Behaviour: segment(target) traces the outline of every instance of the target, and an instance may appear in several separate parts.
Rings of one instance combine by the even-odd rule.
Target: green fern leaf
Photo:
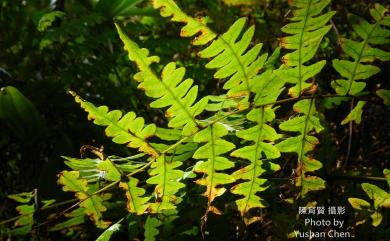
[[[357,80],[365,80],[381,71],[378,67],[368,64],[362,64],[373,62],[376,58],[382,61],[386,61],[390,60],[390,53],[377,48],[372,47],[371,45],[381,45],[390,43],[390,31],[385,27],[390,25],[390,18],[388,15],[388,10],[379,4],[375,4],[375,7],[370,10],[370,13],[375,22],[372,24],[361,18],[355,16],[355,23],[353,24],[353,28],[357,34],[362,40],[361,42],[345,39],[342,40],[342,47],[347,56],[351,57],[354,61],[334,59],[332,63],[335,70],[344,78],[335,80],[331,84],[337,93],[341,95],[358,95],[366,86],[365,82],[359,81]]]
[[[150,173],[151,177],[147,181],[147,183],[156,185],[155,190],[156,198],[156,202],[150,204],[149,208],[150,212],[155,213],[160,212],[164,210],[175,209],[175,204],[179,203],[180,199],[174,195],[182,188],[186,185],[177,181],[183,176],[184,172],[176,168],[182,165],[182,162],[175,159],[176,156],[170,156],[160,155],[157,159],[152,165]]]
[[[135,178],[131,177],[130,177],[128,181],[129,182],[120,182],[118,186],[125,190],[127,199],[127,208],[129,212],[134,213],[138,215],[143,215],[148,206],[147,203],[149,201],[150,197],[143,197],[144,193],[145,195],[145,190],[141,188],[137,187],[139,180]]]
[[[11,194],[7,196],[10,199],[12,199],[19,203],[27,203],[31,201],[31,200],[34,196],[33,192],[21,192],[23,193]]]
[[[357,124],[360,124],[361,120],[362,112],[363,112],[363,108],[366,103],[365,101],[359,101],[352,111],[348,114],[348,116],[340,123],[343,125],[348,123],[352,121],[353,121]]]
[[[383,216],[380,211],[384,208],[390,208],[390,192],[387,192],[375,185],[368,183],[361,184],[363,190],[369,197],[373,201],[373,205],[366,201],[362,199],[356,198],[347,198],[352,207],[365,217],[366,220],[369,216],[372,220],[372,225],[375,227],[379,226],[382,222]],[[387,180],[388,184],[390,188],[390,170],[384,168],[383,173]]]
[[[65,217],[70,218],[65,221],[57,224],[54,227],[50,228],[50,231],[56,231],[60,230],[81,224],[85,222],[84,213],[85,209],[80,207],[78,208],[73,210],[72,212],[64,214]]]
[[[390,208],[390,193],[388,193],[384,190],[375,185],[368,183],[366,183],[360,184],[367,195],[368,195],[370,199],[374,200],[374,205],[375,209],[379,208],[380,207],[386,208]]]
[[[104,174],[103,178],[109,181],[114,181],[112,182],[119,181],[121,178],[121,173],[117,166],[113,164],[111,160],[107,159],[103,161],[102,161],[97,164],[97,168]]]
[[[233,176],[220,172],[233,167],[234,163],[221,155],[230,151],[235,148],[235,145],[221,138],[228,134],[228,131],[225,126],[219,123],[214,123],[197,133],[194,137],[194,141],[200,143],[206,142],[206,144],[202,146],[194,153],[193,158],[198,159],[206,159],[207,161],[200,163],[198,162],[194,169],[195,172],[202,173],[206,175],[206,176],[200,179],[196,180],[196,183],[200,185],[206,186],[206,191],[202,194],[208,198],[206,215],[210,211],[217,214],[222,214],[215,206],[211,205],[215,198],[222,195],[227,190],[220,185],[232,183],[234,180]]]
[[[264,191],[267,187],[264,186],[266,179],[258,178],[267,170],[263,168],[266,164],[270,165],[270,169],[275,171],[280,169],[279,165],[274,164],[270,162],[265,162],[261,159],[274,159],[280,157],[280,151],[271,143],[281,138],[271,126],[265,124],[275,119],[275,114],[272,108],[268,107],[261,107],[261,108],[251,110],[247,115],[247,119],[257,124],[256,125],[248,129],[236,132],[236,135],[244,140],[251,141],[252,145],[245,146],[232,152],[230,156],[246,159],[251,162],[249,165],[242,168],[233,173],[233,177],[237,180],[246,180],[232,188],[232,193],[245,196],[242,198],[237,200],[236,202],[238,209],[243,217],[244,217],[249,210],[253,208],[263,208],[267,206],[263,199],[255,195],[259,192]],[[257,220],[255,217],[250,219],[245,219],[246,223],[250,223]]]
[[[180,33],[181,37],[187,37],[196,36],[195,40],[192,43],[195,45],[205,45],[216,37],[216,34],[212,31],[206,26],[206,18],[199,18],[195,19],[187,15],[183,12],[181,10],[173,0],[152,0],[153,7],[160,10],[160,14],[164,17],[172,17],[172,21],[178,22],[185,23],[185,25],[182,29]]]
[[[384,168],[383,173],[387,180],[387,182],[390,188],[390,169],[385,169]]]
[[[255,106],[259,106],[271,104],[276,101],[281,93],[284,89],[285,80],[282,78],[280,78],[280,72],[284,70],[268,70],[257,76],[252,79],[250,83],[251,90],[255,95],[253,102]]]
[[[251,27],[242,34],[241,38],[239,38],[246,22],[246,18],[240,18],[230,27],[228,31],[220,36],[216,40],[212,42],[210,46],[199,52],[199,56],[203,58],[212,58],[206,65],[207,68],[218,69],[213,78],[222,79],[228,78],[223,88],[229,90],[227,94],[229,96],[242,95],[249,94],[250,90],[250,82],[257,74],[264,65],[267,59],[267,54],[259,55],[263,44],[257,44],[252,48],[248,49],[253,37],[255,31],[254,26]]]
[[[212,58],[205,67],[218,70],[213,77],[217,79],[228,79],[222,88],[229,90],[226,96],[233,97],[242,96],[239,107],[243,109],[248,107],[248,99],[250,91],[250,82],[263,67],[267,59],[267,54],[259,55],[263,44],[258,44],[251,48],[249,46],[252,40],[254,33],[254,26],[243,32],[244,27],[246,20],[245,18],[240,18],[229,28],[227,32],[221,35],[207,47],[198,54],[202,58]],[[181,32],[181,36],[192,36],[198,33],[202,33],[192,43],[196,45],[204,45],[218,36],[210,29],[206,25],[203,19],[195,19],[188,16],[171,0],[153,0],[154,8],[160,8],[162,17],[172,16],[173,21],[188,23]],[[213,37],[204,41],[204,35]],[[183,35],[187,31],[191,33]],[[241,31],[243,33],[240,38]]]
[[[137,87],[145,90],[147,96],[157,99],[149,105],[153,108],[159,108],[170,107],[166,112],[166,116],[170,118],[168,126],[174,128],[178,128],[183,127],[183,134],[188,135],[195,132],[197,129],[197,123],[195,117],[201,113],[205,108],[208,101],[206,97],[195,103],[198,93],[198,86],[193,86],[193,79],[187,79],[183,80],[185,73],[185,68],[176,68],[176,64],[172,62],[165,66],[163,70],[161,79],[156,76],[150,68],[150,64],[154,62],[158,59],[156,56],[148,57],[148,50],[139,48],[137,44],[131,40],[129,38],[117,24],[116,26],[120,37],[124,44],[125,48],[128,52],[130,60],[134,61],[137,65],[140,71],[133,77],[141,83]]]
[[[24,193],[13,194],[6,196],[11,199],[12,199],[21,204],[16,207],[16,209],[20,216],[17,218],[14,224],[14,229],[10,230],[8,234],[13,235],[25,235],[31,232],[34,222],[34,214],[36,210],[35,204],[31,203],[35,195],[34,192],[22,192]]]
[[[145,223],[145,230],[144,234],[145,238],[145,241],[155,241],[156,239],[156,237],[159,233],[158,227],[161,226],[161,222],[156,218],[155,218],[148,216]]]
[[[300,96],[303,91],[311,87],[312,83],[305,82],[321,71],[325,64],[325,61],[321,61],[308,66],[304,64],[313,58],[323,38],[331,28],[331,26],[326,24],[332,17],[336,13],[333,11],[325,13],[327,14],[320,15],[321,11],[330,3],[330,0],[298,0],[289,2],[296,8],[293,11],[293,17],[289,18],[293,22],[286,25],[281,29],[284,33],[291,34],[290,36],[281,38],[280,43],[281,47],[293,50],[293,52],[287,54],[282,57],[282,60],[285,65],[294,68],[290,68],[285,71],[280,72],[280,76],[290,83],[295,85],[289,89],[289,94],[294,97]]]
[[[90,188],[86,179],[79,179],[79,171],[64,171],[59,174],[58,184],[63,185],[63,191],[70,192],[75,192],[75,196],[80,200],[80,207],[85,208],[84,213],[95,223],[97,227],[102,228],[107,228],[110,223],[103,220],[102,212],[106,211],[106,207],[103,205],[104,197],[99,196],[93,194],[93,192]]]
[[[388,106],[390,106],[390,90],[384,89],[380,89],[376,91],[376,93],[379,97],[383,99],[383,103]]]
[[[9,234],[12,235],[25,235],[31,232],[34,223],[34,219],[33,217],[35,210],[35,204],[29,204],[31,205],[25,204],[21,204],[23,205],[18,205],[16,208],[17,212],[22,216],[16,220],[15,223],[15,228],[11,230],[10,230]]]
[[[128,147],[137,148],[141,151],[153,156],[157,156],[158,154],[149,144],[146,139],[154,135],[156,127],[153,123],[145,126],[143,118],[139,117],[138,118],[134,112],[129,112],[123,116],[122,115],[121,111],[117,110],[109,111],[107,106],[96,107],[93,104],[82,99],[73,92],[70,93],[75,97],[75,99],[88,114],[88,120],[94,120],[94,124],[101,126],[108,126],[105,130],[106,135],[113,138],[113,142],[120,144],[127,144]]]
[[[315,147],[319,142],[317,138],[309,134],[313,130],[317,133],[323,130],[319,117],[317,116],[314,99],[304,99],[294,104],[294,111],[302,115],[290,119],[281,123],[279,127],[281,130],[300,133],[297,136],[289,137],[276,145],[281,152],[295,152],[298,156],[298,166],[295,172],[296,174],[295,183],[297,187],[301,187],[301,196],[304,197],[308,191],[320,190],[325,188],[325,181],[318,177],[306,175],[307,173],[314,172],[322,167],[322,163],[309,156],[308,153],[314,150]]]

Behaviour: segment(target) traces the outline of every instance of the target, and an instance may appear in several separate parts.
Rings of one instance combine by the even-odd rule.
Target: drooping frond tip
[[[120,144],[125,144],[132,148],[138,148],[142,152],[146,153],[153,156],[157,156],[158,152],[148,144],[147,139],[155,134],[156,128],[155,124],[145,125],[143,118],[139,117],[138,118],[134,112],[129,112],[124,115],[118,110],[109,111],[107,106],[103,106],[97,107],[91,103],[80,98],[75,92],[71,91],[69,93],[74,96],[75,100],[88,114],[88,119],[93,121],[96,125],[106,126],[105,132],[108,137],[112,137],[114,142]]]
[[[152,0],[153,7],[160,10],[160,14],[164,17],[171,17],[172,21],[184,23],[185,25],[180,32],[180,36],[185,37],[189,37],[196,36],[192,43],[195,45],[204,45],[213,40],[217,35],[207,27],[206,22],[206,18],[202,17],[203,18],[194,18],[190,17],[183,12],[173,0]]]

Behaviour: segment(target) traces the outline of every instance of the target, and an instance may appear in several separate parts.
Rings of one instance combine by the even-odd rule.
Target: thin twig
[[[349,124],[349,128],[348,133],[349,131],[348,140],[347,153],[345,162],[344,163],[344,169],[347,168],[349,159],[350,159],[351,148],[352,146],[353,128],[353,121],[350,121]],[[354,98],[352,98],[350,105],[350,112],[352,112],[354,107]]]

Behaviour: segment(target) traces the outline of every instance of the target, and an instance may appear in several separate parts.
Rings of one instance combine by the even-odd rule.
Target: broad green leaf
[[[390,106],[390,90],[384,89],[379,89],[381,90],[377,90],[376,93],[380,98],[382,98],[385,105]]]
[[[37,29],[38,29],[38,31],[42,32],[44,31],[52,25],[56,19],[60,19],[64,18],[66,14],[64,12],[58,11],[54,11],[47,13],[42,16],[39,21]]]
[[[94,124],[101,126],[106,126],[105,132],[108,137],[112,137],[114,142],[120,144],[125,144],[132,148],[137,148],[141,151],[153,156],[158,156],[157,152],[151,147],[147,141],[147,139],[155,134],[156,128],[155,124],[144,125],[144,119],[136,116],[135,112],[129,112],[122,116],[122,112],[118,110],[109,111],[107,106],[96,107],[93,104],[82,99],[73,92],[70,93],[75,97],[75,99],[88,114],[88,119],[93,120]]]
[[[33,141],[38,137],[44,132],[43,120],[33,103],[16,88],[11,86],[0,88],[0,121],[4,122],[16,136],[23,140]]]
[[[357,124],[360,124],[361,120],[361,116],[363,111],[363,108],[366,103],[365,101],[358,101],[357,105],[353,108],[353,109],[348,115],[341,123],[343,125],[347,124],[348,123],[353,121]]]

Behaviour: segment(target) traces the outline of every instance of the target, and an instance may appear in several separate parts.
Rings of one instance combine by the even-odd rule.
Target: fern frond
[[[278,126],[282,130],[292,132],[298,132],[297,136],[290,137],[277,144],[276,147],[282,152],[295,152],[298,156],[298,166],[295,171],[296,176],[295,181],[296,186],[301,188],[301,196],[304,197],[308,191],[320,190],[325,188],[325,181],[318,177],[307,175],[321,168],[323,164],[315,159],[308,153],[314,150],[315,146],[319,143],[318,139],[309,133],[313,131],[317,133],[321,132],[323,129],[315,107],[315,99],[304,99],[294,104],[294,111],[300,115],[283,122]]]
[[[84,213],[95,223],[97,227],[102,228],[107,228],[110,222],[103,221],[102,213],[108,209],[103,205],[104,196],[94,195],[92,190],[90,188],[86,179],[79,179],[80,175],[78,171],[62,171],[59,175],[58,183],[63,185],[63,191],[70,192],[74,192],[76,197],[80,200],[79,206],[84,208]]]
[[[76,209],[69,213],[65,213],[64,216],[68,218],[66,221],[56,224],[56,225],[48,230],[52,231],[56,231],[60,230],[81,224],[85,222],[85,216],[84,214],[85,208],[80,207]]]
[[[272,70],[270,69],[255,77],[250,81],[251,90],[255,95],[252,103],[256,106],[260,106],[270,104],[276,101],[281,93],[284,89],[285,81],[283,78],[280,78],[279,72],[284,71],[279,69],[277,70]]]
[[[363,108],[366,103],[365,101],[358,101],[357,105],[354,108],[348,115],[341,123],[343,125],[348,123],[352,121],[353,121],[357,124],[360,124],[361,120],[362,112],[363,112]]]
[[[147,202],[149,201],[150,197],[144,197],[143,195],[145,194],[145,190],[142,188],[137,187],[139,180],[135,178],[131,177],[129,177],[128,181],[119,183],[119,187],[123,189],[125,192],[127,199],[127,208],[130,213],[134,213],[138,215],[143,215],[148,206]]]
[[[293,51],[283,56],[282,59],[283,63],[287,66],[292,67],[280,72],[280,76],[290,83],[295,85],[289,89],[289,94],[294,97],[300,96],[303,91],[311,87],[313,84],[306,81],[321,71],[325,64],[325,61],[321,61],[310,65],[303,65],[313,58],[325,34],[330,30],[331,26],[326,24],[332,17],[336,13],[333,11],[325,13],[327,14],[320,15],[322,11],[330,2],[330,0],[295,0],[293,1],[289,1],[295,9],[292,11],[294,16],[289,19],[293,22],[286,25],[281,29],[283,32],[291,35],[286,37],[280,38],[280,44],[282,48],[293,50]]]
[[[390,106],[390,90],[386,89],[380,89],[376,91],[376,94],[382,99],[384,104],[388,106]]]
[[[195,19],[187,15],[183,12],[181,10],[176,3],[172,0],[152,0],[153,7],[160,10],[161,16],[166,17],[171,17],[172,21],[184,23],[185,25],[180,32],[180,36],[185,37],[189,37],[197,35],[192,44],[195,45],[205,45],[216,37],[216,34],[207,27],[205,18],[199,18]]]
[[[149,105],[153,108],[159,108],[170,107],[166,112],[166,116],[170,118],[168,126],[174,128],[179,128],[183,127],[183,134],[188,135],[196,131],[198,125],[195,118],[198,115],[204,110],[207,104],[207,98],[204,98],[197,102],[196,101],[198,93],[198,86],[193,84],[193,79],[187,79],[183,80],[185,73],[185,68],[176,68],[176,64],[172,62],[165,66],[162,72],[161,79],[156,76],[150,67],[151,63],[158,61],[158,57],[154,56],[148,57],[149,53],[147,49],[141,48],[126,35],[120,27],[116,25],[120,37],[124,44],[126,52],[128,50],[129,59],[136,63],[140,71],[133,77],[140,82],[138,88],[145,90],[147,96],[157,99]]]
[[[370,64],[362,64],[365,63],[371,63],[376,59],[383,61],[390,61],[390,53],[380,49],[372,47],[374,45],[381,45],[390,43],[390,30],[386,27],[390,26],[390,16],[388,16],[388,10],[379,4],[375,4],[374,8],[369,11],[374,21],[372,24],[359,17],[355,17],[356,21],[353,25],[353,28],[361,40],[360,42],[348,39],[342,39],[342,48],[347,56],[351,57],[354,61],[334,59],[332,63],[334,68],[343,78],[332,81],[331,85],[339,95],[358,95],[366,86],[365,82],[357,80],[365,80],[381,71],[379,68]]]
[[[236,201],[237,207],[247,224],[257,220],[257,218],[246,218],[246,213],[253,208],[262,208],[267,206],[264,200],[257,196],[258,191],[259,192],[263,191],[268,188],[264,186],[266,179],[258,178],[268,169],[275,171],[280,169],[279,165],[263,161],[265,159],[274,159],[280,157],[280,152],[272,143],[280,138],[281,135],[277,134],[275,130],[270,126],[267,123],[275,119],[275,113],[271,107],[259,107],[261,108],[252,109],[247,115],[247,119],[257,124],[256,125],[248,129],[236,132],[236,135],[240,138],[251,142],[251,144],[243,147],[232,152],[231,155],[235,157],[249,160],[250,164],[238,170],[231,175],[237,180],[245,180],[232,188],[232,193],[245,196],[244,197]],[[268,164],[270,168],[263,167]]]
[[[175,205],[179,203],[181,200],[179,197],[175,196],[178,191],[186,185],[178,181],[183,177],[184,172],[176,168],[182,165],[181,161],[176,160],[176,156],[172,156],[160,155],[152,165],[151,169],[149,173],[151,177],[145,182],[156,185],[155,188],[156,202],[149,205],[149,211],[153,213],[159,213],[164,210],[175,209]]]
[[[228,90],[228,96],[240,95],[240,93],[249,94],[250,90],[250,81],[256,76],[267,60],[267,54],[260,55],[262,44],[257,44],[252,48],[248,48],[251,42],[254,34],[254,26],[252,26],[247,30],[240,37],[240,33],[243,32],[244,26],[246,22],[246,18],[240,18],[229,28],[227,32],[221,35],[206,48],[199,53],[199,56],[203,58],[212,58],[206,65],[207,68],[218,69],[214,76],[215,79],[228,79],[224,85],[223,88]]]
[[[263,44],[258,44],[251,48],[249,46],[253,38],[254,32],[254,25],[245,31],[243,31],[246,22],[246,18],[240,18],[229,28],[227,32],[221,35],[207,47],[198,54],[202,58],[212,58],[205,67],[218,70],[213,77],[217,79],[228,79],[222,88],[228,90],[227,96],[241,96],[246,97],[243,102],[247,101],[250,91],[250,82],[263,67],[267,59],[267,54],[259,55]],[[186,32],[192,33],[180,36],[192,36],[199,32],[202,33],[193,43],[197,45],[204,45],[214,39],[218,35],[209,28],[203,20],[191,18],[187,15],[177,6],[173,0],[153,0],[154,8],[160,8],[161,15],[164,17],[172,16],[172,21],[183,22],[187,24],[183,29],[181,33]],[[203,36],[204,32],[208,36],[212,34],[213,38],[207,39],[209,41],[199,41]],[[241,104],[241,108],[247,108],[247,105]],[[197,25],[192,23],[198,23]]]
[[[383,217],[381,211],[386,208],[390,208],[390,190],[389,188],[389,192],[388,192],[377,186],[369,183],[362,183],[361,186],[364,191],[367,195],[373,202],[373,205],[363,199],[357,198],[347,198],[352,207],[359,212],[366,218],[370,217],[372,220],[372,224],[375,228],[381,224]],[[390,171],[389,169],[383,169],[383,173],[387,180],[387,184],[388,184],[390,188]]]
[[[9,235],[24,235],[28,234],[32,230],[34,223],[34,214],[36,210],[36,204],[34,203],[34,199],[33,199],[36,194],[34,192],[26,192],[8,195],[7,197],[19,203],[19,204],[16,208],[16,209],[20,216],[16,219],[14,226],[16,226],[11,230],[9,231]]]
[[[148,216],[145,223],[145,230],[144,234],[145,238],[145,241],[155,241],[156,239],[156,237],[159,233],[158,227],[162,225],[161,221],[156,218],[154,218],[150,216]]]
[[[138,150],[153,156],[157,156],[159,154],[147,143],[147,138],[153,136],[156,130],[156,126],[154,124],[144,125],[144,119],[136,116],[135,112],[130,112],[122,116],[122,112],[118,110],[109,111],[107,106],[103,106],[97,107],[91,103],[82,99],[72,91],[71,93],[75,99],[88,114],[88,119],[93,120],[94,124],[101,126],[106,126],[105,132],[108,137],[112,137],[114,142],[120,144],[127,144],[128,147],[134,148],[138,148]]]
[[[211,205],[215,198],[222,195],[227,189],[219,186],[226,184],[231,183],[235,180],[231,175],[220,172],[233,167],[234,163],[221,155],[226,153],[235,148],[235,145],[221,138],[228,134],[228,131],[225,126],[217,122],[210,125],[196,134],[194,137],[194,142],[202,143],[206,142],[206,144],[202,146],[194,153],[193,158],[196,159],[207,159],[202,163],[198,162],[194,169],[195,172],[202,173],[206,175],[200,179],[196,180],[196,183],[200,185],[206,186],[206,191],[202,194],[208,198],[206,215],[210,211],[217,214],[222,214],[215,206]]]

